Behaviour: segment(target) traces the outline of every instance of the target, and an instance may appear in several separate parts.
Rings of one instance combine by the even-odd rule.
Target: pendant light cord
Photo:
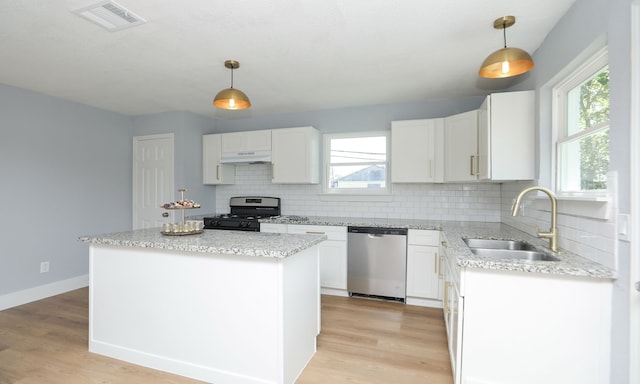
[[[503,32],[504,44],[504,48],[507,48],[506,37],[506,20],[504,20],[503,23]]]
[[[233,88],[233,73],[234,69],[232,65],[231,70],[231,87],[229,88]]]

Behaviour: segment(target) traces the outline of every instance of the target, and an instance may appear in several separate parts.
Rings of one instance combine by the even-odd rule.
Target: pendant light
[[[239,68],[240,65],[238,61],[232,60],[227,60],[224,64],[226,68],[231,69],[231,84],[230,88],[224,89],[216,95],[213,101],[214,106],[222,109],[235,110],[247,109],[251,106],[251,102],[245,93],[240,90],[233,88],[233,70]]]
[[[529,71],[534,67],[534,63],[530,55],[525,51],[521,49],[512,47],[507,48],[506,37],[506,28],[515,24],[515,16],[505,16],[494,20],[494,29],[503,29],[504,43],[504,48],[496,51],[489,55],[483,62],[479,71],[480,76],[486,78],[503,78],[515,76]]]

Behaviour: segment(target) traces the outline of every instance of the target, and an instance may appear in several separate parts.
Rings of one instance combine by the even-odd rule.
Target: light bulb
[[[236,107],[235,103],[235,99],[229,99],[229,106],[230,108],[234,108]]]
[[[504,61],[503,63],[502,61],[502,73],[504,73],[505,74],[510,72],[510,68],[509,63],[508,61]]]

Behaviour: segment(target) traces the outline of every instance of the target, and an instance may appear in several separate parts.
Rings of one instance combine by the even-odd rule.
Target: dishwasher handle
[[[395,235],[406,236],[408,231],[406,228],[399,228],[377,227],[368,227],[348,226],[348,233],[356,233],[367,234],[371,237],[381,237],[385,235]]]

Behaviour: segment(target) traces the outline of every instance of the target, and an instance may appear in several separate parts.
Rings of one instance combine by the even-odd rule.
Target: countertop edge
[[[456,265],[462,268],[473,268],[504,271],[536,273],[547,275],[572,276],[599,279],[614,279],[618,276],[614,270],[584,257],[562,249],[558,252],[551,252],[547,247],[547,240],[537,238],[506,224],[491,222],[468,222],[402,219],[351,218],[342,217],[284,217],[261,219],[260,223],[299,225],[337,226],[360,226],[401,228],[421,230],[437,230],[443,232],[446,239],[448,252],[456,258]],[[473,254],[463,241],[464,237],[471,237],[495,239],[523,240],[557,257],[561,261],[527,261],[479,257]]]
[[[137,230],[87,236],[80,236],[78,240],[89,244],[138,248],[191,252],[210,254],[240,255],[257,257],[274,258],[282,259],[291,256],[316,245],[327,239],[327,235],[294,235],[268,234],[257,232],[247,232],[216,230],[206,230],[201,234],[182,236],[165,236],[160,233],[160,228],[150,228],[152,229]]]

